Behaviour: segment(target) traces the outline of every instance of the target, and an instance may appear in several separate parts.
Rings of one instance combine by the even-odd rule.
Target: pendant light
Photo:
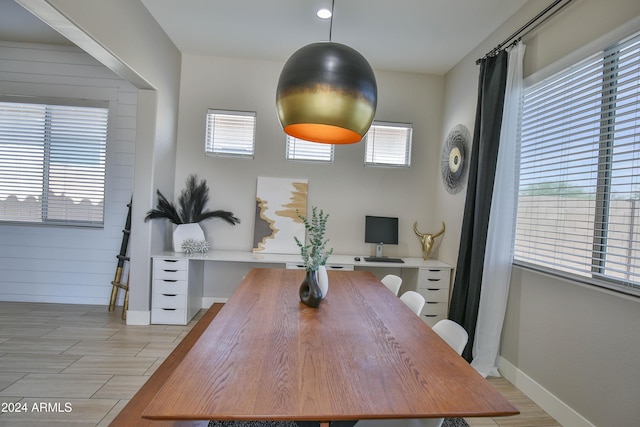
[[[336,144],[349,144],[361,141],[368,130],[374,118],[377,102],[377,87],[374,73],[366,59],[358,52],[349,46],[331,41],[331,35],[333,19],[333,3],[329,37],[329,41],[313,43],[303,47],[294,53],[285,64],[279,79],[276,95],[276,106],[279,119],[285,133],[296,138],[314,142]]]

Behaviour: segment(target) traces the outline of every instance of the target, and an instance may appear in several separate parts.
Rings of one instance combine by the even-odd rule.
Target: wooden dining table
[[[333,421],[377,419],[505,416],[517,414],[518,410],[512,405],[372,274],[364,271],[329,271],[329,291],[317,309],[301,304],[298,291],[305,274],[303,270],[268,269],[252,269],[201,336],[159,389],[142,414],[143,418],[155,420],[235,420],[240,421],[273,420],[315,421],[326,427]]]

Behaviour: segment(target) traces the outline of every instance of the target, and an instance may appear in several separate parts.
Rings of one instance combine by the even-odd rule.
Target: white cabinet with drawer
[[[206,253],[187,255],[183,253],[164,252],[153,255],[151,310],[151,324],[187,324],[199,310],[216,302],[224,302],[233,291],[244,275],[252,268],[272,268],[305,269],[299,254],[267,254],[244,251],[214,250]],[[403,279],[401,293],[408,290],[419,291],[427,301],[420,317],[431,326],[448,314],[451,266],[434,259],[427,260],[409,257],[403,258],[404,263],[367,262],[362,256],[332,254],[327,263],[327,270],[336,271],[366,270],[370,271],[380,278],[389,273],[400,275]]]
[[[165,258],[157,258],[153,257],[153,276],[151,302],[151,324],[179,324],[184,325],[188,323],[202,307],[202,286],[203,266],[202,262],[191,262],[187,259]]]
[[[336,271],[354,271],[354,265],[338,264],[326,264],[327,271],[335,270]],[[305,269],[304,264],[300,263],[286,263],[285,266],[286,269]]]
[[[424,296],[426,302],[421,314],[421,318],[432,327],[438,321],[447,317],[448,312],[451,268],[421,268],[418,270],[417,285],[417,291]]]

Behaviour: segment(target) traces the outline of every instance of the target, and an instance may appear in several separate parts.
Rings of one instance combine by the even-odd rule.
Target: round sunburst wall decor
[[[469,144],[470,134],[468,129],[464,125],[460,124],[454,127],[449,133],[444,143],[441,156],[441,173],[444,186],[447,191],[451,194],[456,194],[461,191],[464,185],[467,169],[467,157],[469,153]]]

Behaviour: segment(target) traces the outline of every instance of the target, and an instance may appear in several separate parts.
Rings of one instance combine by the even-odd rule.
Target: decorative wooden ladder
[[[122,315],[122,320],[126,319],[126,312],[128,308],[129,296],[129,274],[127,271],[127,276],[126,283],[122,283],[125,262],[129,262],[129,257],[126,255],[129,241],[131,224],[131,211],[132,201],[128,205],[128,212],[125,227],[123,230],[123,236],[120,251],[117,257],[118,261],[114,279],[111,283],[112,285],[112,289],[109,307],[109,311],[114,311],[117,298],[120,289],[125,290]]]

